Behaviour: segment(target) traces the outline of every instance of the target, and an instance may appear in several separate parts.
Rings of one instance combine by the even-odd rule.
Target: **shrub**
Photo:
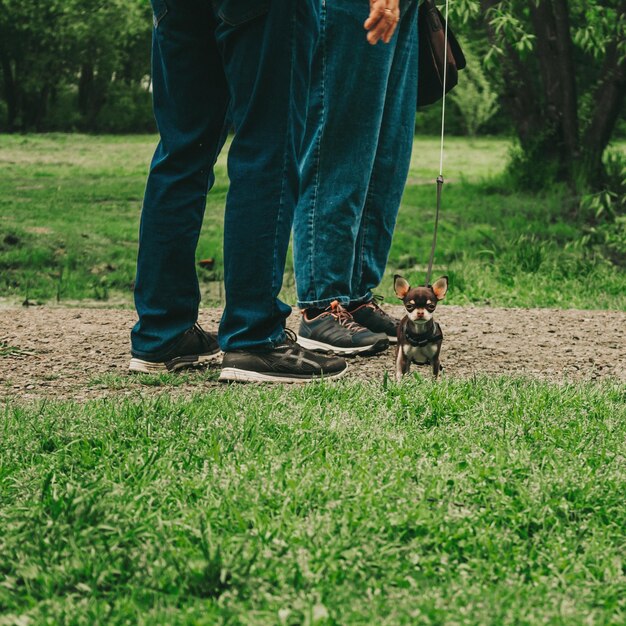
[[[153,132],[156,131],[152,108],[151,94],[146,90],[138,86],[119,83],[113,83],[109,91],[106,103],[96,118],[93,130],[97,132],[108,133]]]

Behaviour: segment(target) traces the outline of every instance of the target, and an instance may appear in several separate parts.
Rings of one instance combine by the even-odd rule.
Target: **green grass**
[[[160,398],[76,403],[7,404],[0,416],[0,624],[313,624],[616,625],[626,623],[625,518],[626,389],[616,384],[554,385],[525,380],[487,379],[433,383],[410,377],[399,386],[394,383],[220,388],[186,400]]]
[[[32,356],[33,353],[18,347],[13,346],[2,340],[0,340],[0,358],[4,357],[17,356]]]
[[[617,383],[559,385],[507,378],[429,381],[414,375],[401,382],[315,384],[304,387],[207,387],[217,370],[181,374],[92,377],[90,386],[134,392],[133,398],[84,402],[5,403],[0,413],[0,626],[47,624],[368,624],[617,626],[626,623],[626,387]],[[0,136],[0,298],[10,301],[35,300],[130,306],[140,204],[154,137]],[[450,302],[500,305],[626,308],[626,279],[621,268],[610,265],[586,239],[562,189],[536,196],[508,193],[502,172],[509,146],[504,140],[450,140],[447,145],[446,182],[436,271],[450,274]],[[438,140],[418,139],[382,294],[391,295],[391,274],[397,271],[421,281],[429,249],[435,198],[432,180],[438,169]],[[221,227],[227,185],[224,156],[218,162],[216,187],[210,196],[197,258],[215,257],[215,272],[200,271],[205,304],[221,303]],[[175,400],[165,390],[197,382],[197,395]],[[0,340],[0,359],[29,353]],[[284,297],[295,301],[289,264]]]
[[[16,303],[24,300],[69,303],[78,300],[94,300],[112,305],[131,306],[139,215],[148,164],[156,139],[152,137],[96,137],[76,135],[0,136],[0,297]],[[562,189],[555,189],[540,196],[508,192],[502,174],[510,145],[505,140],[451,138],[447,140],[443,210],[435,271],[452,277],[448,302],[518,306],[545,306],[626,309],[626,278],[623,268],[611,264],[584,238],[581,224]],[[379,292],[392,297],[392,274],[399,271],[415,282],[422,280],[429,252],[435,205],[434,179],[438,171],[438,139],[416,139],[412,166],[386,275]],[[224,153],[217,164],[217,182],[210,195],[197,257],[217,259],[214,271],[199,269],[205,305],[222,304],[222,225],[227,183]],[[284,296],[288,302],[295,302],[292,266],[289,258]]]
[[[136,383],[142,386],[149,387],[179,387],[190,384],[200,384],[208,381],[215,382],[219,375],[219,370],[215,369],[201,368],[175,372],[171,372],[156,374],[134,374],[130,380],[127,375],[110,373],[96,376],[90,379],[88,385],[91,387],[99,387],[114,390],[119,390],[128,389],[129,382]]]

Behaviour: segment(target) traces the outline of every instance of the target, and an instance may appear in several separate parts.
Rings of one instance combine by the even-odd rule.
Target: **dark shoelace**
[[[385,319],[394,323],[394,325],[398,321],[395,319],[381,308],[378,303],[382,303],[384,301],[384,297],[379,295],[374,295],[372,299],[365,306],[373,309],[379,315]]]
[[[189,330],[193,331],[195,331],[194,330],[198,332],[202,335],[207,335],[207,333],[203,330],[198,322],[196,322],[192,328]]]
[[[209,333],[202,328],[197,321],[192,328],[187,332],[200,334],[199,335],[210,344],[213,344],[217,342],[217,334],[213,334]]]
[[[298,345],[297,342],[297,336],[295,332],[290,329],[286,328],[285,329],[285,339],[287,343],[294,343]]]
[[[275,349],[286,349],[298,351],[304,351],[305,349],[297,343],[297,337],[295,332],[285,327],[284,332],[285,336],[282,342],[275,346]]]

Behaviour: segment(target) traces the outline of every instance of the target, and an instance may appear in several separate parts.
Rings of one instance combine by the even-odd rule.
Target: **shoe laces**
[[[199,333],[202,335],[206,335],[206,333],[202,328],[198,322],[196,322],[192,328],[189,330],[193,332],[194,331]]]
[[[345,309],[338,301],[333,301],[330,305],[330,309],[329,314],[333,316],[338,322],[352,333],[362,332],[368,330],[356,322],[350,312]]]
[[[370,301],[365,304],[366,307],[370,308],[376,312],[380,316],[395,323],[398,322],[380,307],[379,303],[381,303],[384,301],[384,297],[380,295],[374,295]]]
[[[295,332],[290,329],[286,328],[285,329],[285,341],[286,343],[290,343],[297,344],[297,337]]]
[[[297,337],[295,332],[290,329],[286,328],[284,330],[284,340],[275,348],[286,348],[297,351],[302,351],[305,349],[297,343]]]
[[[197,334],[205,340],[211,342],[216,341],[216,337],[203,329],[197,321],[187,332],[193,334]]]

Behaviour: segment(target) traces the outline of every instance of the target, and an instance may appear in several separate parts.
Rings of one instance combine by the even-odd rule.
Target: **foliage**
[[[606,256],[619,265],[626,266],[626,157],[621,153],[615,151],[608,153],[605,157],[605,187],[598,192],[584,196],[580,208],[587,224],[586,233],[587,239],[604,248]]]
[[[485,69],[515,125],[520,150],[512,164],[521,170],[518,177],[523,184],[530,179],[540,181],[535,170],[547,171],[551,178],[543,177],[549,186],[555,180],[564,181],[577,193],[602,187],[603,168],[602,156],[623,113],[626,90],[626,5],[622,0],[593,2],[550,0],[460,0],[452,4],[453,16],[465,23],[465,33],[479,32],[478,41],[484,60]]]
[[[147,105],[150,76],[149,62],[151,27],[150,2],[142,0],[0,0],[0,130],[21,131],[55,130],[60,131],[132,132],[155,131],[151,110]],[[448,106],[447,127],[449,134],[466,134],[468,124],[472,132],[509,134],[515,117],[506,104],[511,90],[502,77],[509,44],[530,69],[532,79],[536,80],[537,37],[529,23],[527,3],[522,1],[490,2],[475,0],[457,0],[451,3],[452,24],[473,58]],[[616,18],[615,2],[605,4],[596,1],[571,3],[572,38],[581,54],[576,60],[582,120],[587,120],[594,109],[593,88],[598,81],[599,66],[623,22]],[[438,134],[440,126],[436,105],[418,113],[416,124],[419,133]],[[492,93],[497,93],[500,111],[485,123],[495,105]],[[622,111],[617,123],[623,136],[626,131],[626,119]],[[488,38],[488,25],[493,23],[495,36]],[[521,149],[533,152],[524,140]],[[485,23],[484,15],[491,15],[490,22]],[[478,59],[487,59],[482,69]]]
[[[7,126],[9,130],[40,130],[47,127],[49,110],[59,96],[70,86],[74,87],[75,100],[74,109],[80,113],[79,127],[94,129],[98,115],[106,103],[112,90],[118,85],[134,86],[147,85],[146,78],[149,74],[150,5],[143,0],[23,0],[0,0],[0,69],[2,80],[1,95],[7,105]]]
[[[499,108],[498,95],[488,80],[477,55],[472,51],[470,45],[465,45],[464,50],[467,61],[467,66],[463,73],[462,78],[454,91],[451,92],[451,97],[461,112],[468,135],[476,136],[478,132],[497,112]]]

